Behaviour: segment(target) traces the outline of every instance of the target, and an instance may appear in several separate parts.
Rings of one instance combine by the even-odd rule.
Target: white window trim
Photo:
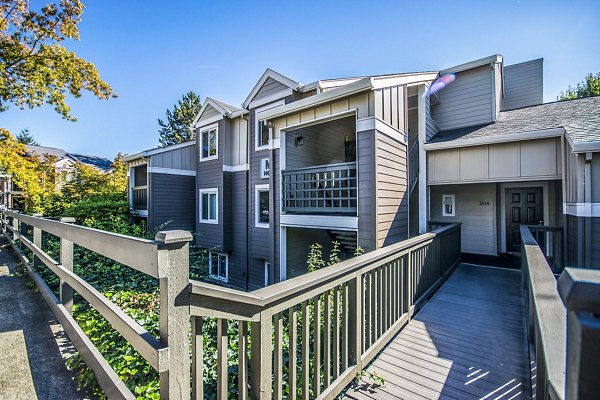
[[[204,188],[199,190],[199,222],[207,224],[218,224],[218,212],[219,208],[218,204],[219,198],[218,188]],[[202,194],[216,194],[216,208],[215,212],[216,220],[206,220],[202,219],[202,210],[203,212],[202,206],[203,202],[202,201]]]
[[[219,133],[218,124],[214,124],[203,128],[199,130],[199,160],[200,162],[218,159],[219,151]],[[202,157],[203,147],[203,133],[214,129],[216,133],[216,155],[206,157]]]
[[[209,251],[209,276],[214,279],[226,282],[228,281],[228,253],[223,253],[219,252]],[[225,256],[225,277],[222,277],[217,274],[217,275],[212,274],[212,259],[213,254],[216,254],[221,256]]]
[[[270,145],[273,140],[271,137],[272,129],[270,129],[269,142],[265,145],[259,145],[259,122],[258,113],[280,106],[285,105],[285,98],[278,101],[255,109],[255,151],[265,150],[270,149]]]
[[[443,194],[442,197],[442,216],[447,217],[452,217],[456,216],[456,201],[455,194]],[[451,199],[452,212],[448,213],[445,208],[444,201],[446,198]]]
[[[255,226],[259,228],[269,228],[270,224],[271,223],[260,223],[260,209],[259,196],[260,192],[264,192],[265,191],[269,192],[269,184],[261,184],[259,185],[255,185]],[[271,215],[269,215],[269,220],[271,220]]]
[[[269,285],[270,266],[270,262],[266,260],[264,260],[264,285],[265,287]]]

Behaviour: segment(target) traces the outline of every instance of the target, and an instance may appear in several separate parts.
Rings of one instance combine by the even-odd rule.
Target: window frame
[[[219,132],[218,123],[211,125],[199,129],[199,160],[200,162],[218,159],[219,155]],[[203,133],[212,131],[213,129],[215,130],[216,140],[216,154],[212,156],[203,157]],[[210,154],[210,148],[209,151]]]
[[[218,206],[219,197],[218,188],[203,188],[199,190],[199,222],[207,224],[218,224],[219,216],[218,217],[219,205]],[[215,205],[215,220],[209,219],[203,219],[203,201],[202,196],[205,194],[209,195],[212,194],[216,194]],[[210,208],[208,214],[210,214]]]
[[[260,228],[270,228],[271,217],[269,214],[269,223],[260,223],[260,193],[265,192],[269,193],[269,201],[270,199],[270,195],[269,184],[262,184],[258,185],[255,185],[255,227]]]
[[[258,116],[259,113],[280,106],[285,105],[285,98],[277,101],[255,109],[255,122],[254,126],[255,138],[255,151],[259,151],[269,149],[273,140],[270,133],[268,143],[261,145],[259,142],[260,132],[259,127],[260,129],[260,122]]]
[[[209,276],[214,279],[221,281],[228,282],[228,253],[224,253],[215,251],[209,251]],[[213,272],[212,267],[213,259],[213,255],[222,256],[226,257],[225,258],[225,277],[220,276],[218,270],[216,276]]]
[[[268,260],[264,260],[264,285],[265,287],[269,286],[270,269],[271,265],[271,264]]]

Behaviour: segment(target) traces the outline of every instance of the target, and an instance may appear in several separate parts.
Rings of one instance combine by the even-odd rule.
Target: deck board
[[[508,400],[529,398],[529,372],[524,310],[521,296],[519,271],[461,264],[455,272],[413,319],[376,357],[367,370],[382,375],[386,383],[380,387],[368,384],[368,379],[363,379],[360,384],[349,389],[346,394],[347,399],[497,399]]]

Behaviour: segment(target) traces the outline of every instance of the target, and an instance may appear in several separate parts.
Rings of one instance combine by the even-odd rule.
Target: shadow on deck
[[[461,264],[447,281],[413,319],[377,356],[367,370],[384,377],[385,385],[378,387],[362,383],[349,389],[345,396],[356,399],[522,399],[529,398],[530,377],[525,318],[519,271]]]

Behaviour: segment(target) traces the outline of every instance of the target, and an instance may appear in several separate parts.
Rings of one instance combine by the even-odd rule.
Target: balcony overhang
[[[315,215],[302,215],[280,214],[280,225],[284,227],[299,227],[319,229],[353,230],[358,230],[358,216],[337,216]]]

